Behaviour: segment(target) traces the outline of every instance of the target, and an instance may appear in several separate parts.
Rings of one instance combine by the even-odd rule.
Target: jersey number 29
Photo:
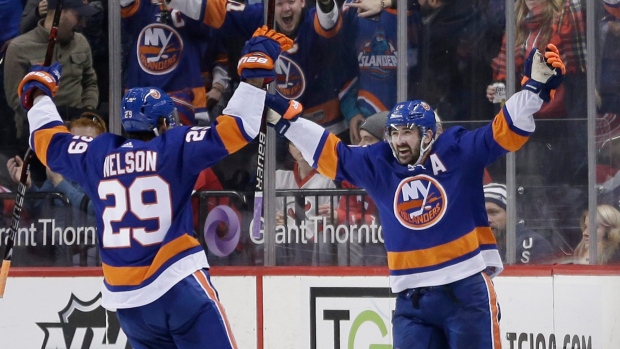
[[[101,200],[105,200],[112,196],[114,197],[115,205],[106,207],[102,215],[103,223],[102,243],[104,248],[115,248],[130,247],[132,238],[142,245],[152,245],[162,242],[171,224],[172,212],[169,184],[158,176],[154,176],[139,177],[127,188],[119,180],[109,180],[101,181],[98,187],[98,193]],[[158,220],[157,229],[149,231],[143,226],[122,227],[115,232],[112,226],[112,222],[122,222],[128,212],[132,213],[140,220]],[[143,197],[144,192],[153,192],[155,199],[151,202],[145,203]]]

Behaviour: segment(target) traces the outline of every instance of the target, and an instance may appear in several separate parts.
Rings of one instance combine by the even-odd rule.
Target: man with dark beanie
[[[505,184],[493,183],[489,183],[482,188],[484,188],[485,204],[490,226],[496,238],[498,250],[502,259],[506,260],[506,209],[507,205],[506,188]],[[525,227],[522,223],[518,223],[516,227],[516,264],[531,264],[542,263],[553,258],[554,250],[550,243],[541,235]]]

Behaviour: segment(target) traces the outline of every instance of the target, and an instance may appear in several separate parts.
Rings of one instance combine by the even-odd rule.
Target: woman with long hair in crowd
[[[608,205],[599,205],[597,208],[597,222],[596,235],[592,236],[592,230],[589,226],[589,215],[587,210],[583,213],[580,220],[580,224],[583,235],[582,239],[575,249],[572,258],[572,263],[577,264],[589,264],[589,248],[591,239],[598,241],[597,250],[597,264],[605,264],[620,263],[620,212],[612,206]]]

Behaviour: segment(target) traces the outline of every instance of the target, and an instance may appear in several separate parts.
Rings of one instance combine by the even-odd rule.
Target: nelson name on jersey
[[[124,153],[124,157],[119,153],[110,154],[104,159],[103,174],[104,178],[136,172],[155,172],[157,167],[157,153],[149,150],[145,151],[139,150],[137,151]]]

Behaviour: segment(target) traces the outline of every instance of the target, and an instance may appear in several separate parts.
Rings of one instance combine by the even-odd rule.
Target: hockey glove
[[[288,50],[292,47],[293,41],[284,35],[276,32],[267,28],[267,25],[257,29],[251,39],[247,41],[241,53],[242,56],[238,64],[238,73],[242,80],[254,78],[264,78],[264,84],[268,84],[275,79],[274,63],[282,51]]]
[[[544,55],[537,49],[532,50],[528,58],[525,63],[525,76],[522,81],[522,88],[529,90],[539,95],[543,101],[548,102],[554,98],[555,92],[563,80],[565,72],[565,66],[560,57],[557,47],[553,44],[549,44],[546,49]]]
[[[277,94],[267,94],[265,102],[266,107],[270,108],[267,114],[267,122],[274,127],[278,134],[283,135],[289,127],[291,121],[295,121],[303,112],[303,108],[302,104],[294,100],[289,100]]]
[[[24,109],[29,110],[32,108],[34,98],[33,95],[36,90],[41,90],[46,95],[50,97],[54,97],[58,90],[58,84],[60,79],[62,66],[57,62],[47,67],[40,65],[36,65],[32,67],[30,72],[23,78],[18,87],[17,93],[20,98],[21,104]]]

